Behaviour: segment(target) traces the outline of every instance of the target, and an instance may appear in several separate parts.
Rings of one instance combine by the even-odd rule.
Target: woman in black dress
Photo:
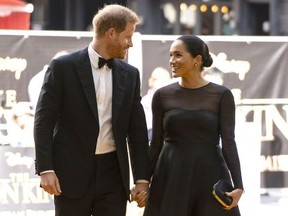
[[[150,153],[152,164],[152,179],[149,198],[143,216],[239,216],[238,202],[243,192],[243,187],[239,159],[234,138],[235,116],[235,107],[233,95],[228,88],[205,80],[202,75],[203,68],[211,66],[213,61],[209,53],[208,47],[199,37],[186,35],[180,37],[172,43],[170,50],[170,65],[173,77],[179,77],[180,81],[163,87],[155,92],[152,103],[153,117],[153,127],[152,140],[150,146]],[[226,193],[233,198],[233,203],[227,208],[223,208],[212,195],[213,185],[220,179],[231,181],[235,189]]]

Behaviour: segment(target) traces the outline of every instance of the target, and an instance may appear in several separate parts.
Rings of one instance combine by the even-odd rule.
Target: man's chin
[[[125,55],[119,56],[117,57],[120,59],[125,60],[127,57],[126,53]]]
[[[178,76],[176,73],[172,72],[172,76],[173,78],[177,78]]]

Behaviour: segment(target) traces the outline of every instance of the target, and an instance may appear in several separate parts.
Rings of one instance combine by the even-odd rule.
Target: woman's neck
[[[199,88],[208,84],[210,82],[206,80],[201,76],[202,77],[194,77],[193,79],[189,79],[181,78],[179,81],[179,83],[182,87],[187,88],[191,88],[191,89],[195,88]]]

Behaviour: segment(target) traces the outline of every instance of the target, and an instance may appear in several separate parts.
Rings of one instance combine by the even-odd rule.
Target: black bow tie
[[[106,64],[107,64],[107,66],[111,69],[113,65],[113,58],[111,58],[107,60],[106,60],[103,58],[99,57],[98,66],[99,70],[101,68]]]

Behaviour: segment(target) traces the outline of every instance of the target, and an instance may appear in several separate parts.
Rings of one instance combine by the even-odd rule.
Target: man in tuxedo
[[[89,46],[83,50],[62,56],[56,59],[52,60],[46,72],[35,112],[34,132],[36,155],[36,173],[41,176],[40,186],[47,192],[54,195],[54,199],[56,216],[125,216],[127,200],[130,200],[129,177],[129,160],[127,147],[128,143],[130,157],[135,186],[133,190],[132,199],[136,200],[140,207],[144,206],[149,187],[149,167],[147,128],[143,108],[141,104],[139,70],[123,61],[126,57],[128,48],[133,46],[132,37],[139,20],[134,12],[123,6],[114,4],[103,7],[93,18],[94,37]]]

